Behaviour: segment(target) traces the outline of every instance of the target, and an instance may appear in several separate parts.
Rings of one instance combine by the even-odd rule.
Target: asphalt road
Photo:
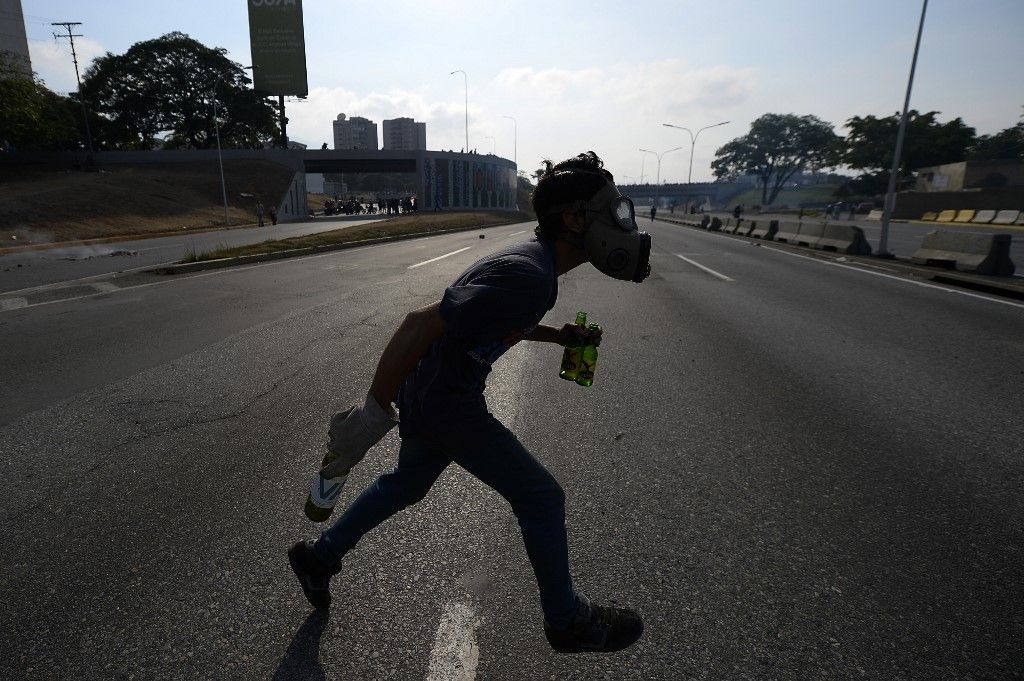
[[[471,261],[525,234],[526,225],[454,234],[175,278],[113,277],[108,293],[0,312],[0,537],[4,550],[0,676],[15,678],[466,678],[509,679],[786,679],[831,678],[910,679],[1021,678],[1024,613],[1024,450],[1019,407],[1024,400],[1024,305],[894,277],[881,265],[863,270],[660,222],[654,224],[653,275],[642,285],[610,281],[586,265],[560,279],[559,302],[545,321],[560,325],[582,308],[605,329],[595,384],[590,390],[557,379],[560,348],[522,342],[497,363],[487,391],[491,408],[553,472],[566,490],[571,559],[576,585],[596,600],[628,604],[643,612],[648,630],[636,647],[617,655],[556,656],[544,641],[535,587],[514,519],[503,500],[455,467],[446,472],[427,498],[364,538],[333,583],[335,604],[328,618],[312,614],[288,568],[284,550],[313,529],[300,513],[308,477],[316,469],[329,415],[364,395],[378,355],[406,311],[429,302]],[[394,432],[352,473],[345,501],[393,464],[399,440]]]
[[[895,221],[890,223],[888,242],[888,251],[900,257],[909,258],[920,247],[922,239],[927,233],[937,230],[952,230],[983,234],[1002,233],[1011,234],[1011,258],[1017,266],[1018,273],[1024,269],[1024,231],[1018,226],[980,225]],[[857,219],[852,221],[840,219],[829,222],[846,225],[853,224],[862,228],[874,252],[878,252],[881,234],[881,223],[876,220]],[[765,219],[778,219],[782,221],[795,222],[794,215],[758,215],[751,213],[743,217],[756,220]],[[803,218],[805,222],[821,223],[825,221],[817,218]]]
[[[165,237],[108,243],[70,246],[0,255],[0,294],[65,281],[142,269],[156,265],[180,261],[192,252],[200,253],[220,248],[246,245],[272,239],[281,239],[365,224],[382,218],[356,219],[350,218],[318,218],[306,221],[258,227],[227,229]]]

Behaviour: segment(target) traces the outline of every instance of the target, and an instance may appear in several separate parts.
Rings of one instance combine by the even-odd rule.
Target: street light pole
[[[903,109],[898,129],[895,151],[888,184],[882,219],[878,255],[882,257],[890,257],[887,247],[890,220],[895,204],[896,194],[896,180],[902,153],[910,98],[925,16],[928,0],[923,0],[922,8],[912,61]]]
[[[698,138],[700,133],[707,129],[724,125],[731,121],[726,121],[711,125],[706,126],[698,130],[696,135],[687,128],[680,126],[664,123],[662,126],[683,130],[689,134],[691,139],[691,151],[689,165],[688,184],[692,184],[692,166],[696,139]]]
[[[213,116],[215,127],[215,132],[218,161],[222,191],[224,214],[224,225],[229,227],[228,206],[225,178],[223,164],[220,139],[219,130],[219,122],[217,112],[217,91],[222,79],[219,75],[215,82],[213,90]],[[242,70],[251,70],[253,66],[246,66]]]
[[[464,70],[456,70],[449,73],[453,75],[456,73],[460,73],[464,76],[465,96],[465,133],[466,145],[465,152],[469,153],[470,149],[468,143],[469,136],[468,135],[468,76]]]
[[[642,154],[642,161],[640,179],[640,184],[642,185],[644,180],[645,170],[645,162],[646,156]]]
[[[517,122],[515,118],[507,115],[502,117],[513,121],[514,127],[514,162],[518,169],[517,156]]]
[[[660,154],[656,152],[644,149],[640,149],[641,152],[648,153],[655,155],[657,159],[657,178],[656,185],[660,188],[660,166],[662,157],[669,153],[682,149],[684,147],[677,147],[661,152]],[[661,197],[656,195],[656,201]]]

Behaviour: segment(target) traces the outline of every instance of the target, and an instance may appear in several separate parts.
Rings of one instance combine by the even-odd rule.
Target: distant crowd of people
[[[347,199],[336,197],[325,202],[324,215],[346,215],[377,214],[396,215],[402,213],[409,213],[417,211],[417,205],[415,197],[407,196],[398,198],[382,198],[378,197],[374,200],[367,202],[362,198],[351,197]]]

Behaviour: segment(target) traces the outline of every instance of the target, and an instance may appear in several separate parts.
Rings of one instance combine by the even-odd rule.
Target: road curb
[[[258,254],[155,267],[144,272],[166,275],[180,274],[285,259],[384,243],[431,237],[432,236],[500,227],[523,223],[519,220],[499,223],[408,234],[301,248],[262,254]]]

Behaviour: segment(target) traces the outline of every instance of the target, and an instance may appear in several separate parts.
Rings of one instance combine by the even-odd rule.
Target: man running
[[[620,196],[598,156],[591,151],[553,166],[549,161],[530,200],[539,219],[534,239],[502,249],[472,265],[446,289],[441,301],[409,313],[385,348],[364,403],[332,418],[328,448],[337,457],[316,476],[309,501],[329,513],[349,470],[398,422],[391,401],[399,406],[401,445],[395,469],[373,482],[316,541],[297,542],[287,553],[309,603],[320,609],[330,606],[329,579],[340,571],[343,558],[363,536],[392,515],[422,499],[449,463],[456,463],[506,498],[517,518],[539,589],[546,638],[557,652],[616,651],[632,645],[643,633],[643,620],[634,610],[597,605],[574,589],[569,569],[563,488],[524,447],[514,434],[489,413],[482,393],[492,364],[520,339],[576,346],[585,332],[570,323],[559,329],[539,323],[557,300],[557,277],[588,261],[611,278],[640,282],[649,274],[650,235],[638,231],[632,200]]]

